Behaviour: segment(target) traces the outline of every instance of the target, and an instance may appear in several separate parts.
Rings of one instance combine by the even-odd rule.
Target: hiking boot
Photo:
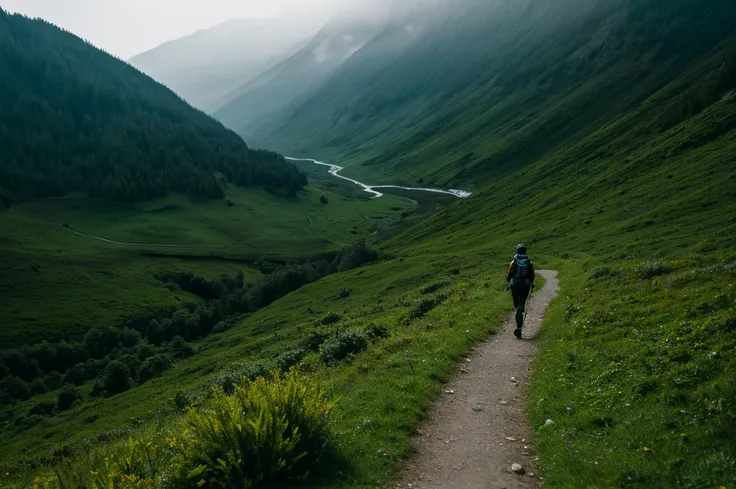
[[[522,337],[522,329],[520,328],[516,328],[514,332],[515,337],[519,339],[523,338]]]

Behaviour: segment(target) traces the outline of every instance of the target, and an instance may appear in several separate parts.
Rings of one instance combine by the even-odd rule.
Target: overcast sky
[[[308,11],[313,12],[328,13],[356,0],[0,0],[0,6],[7,10],[45,19],[72,32],[99,47],[123,59],[127,59],[162,43],[223,22],[234,18],[253,17],[271,17],[285,12],[296,13]]]

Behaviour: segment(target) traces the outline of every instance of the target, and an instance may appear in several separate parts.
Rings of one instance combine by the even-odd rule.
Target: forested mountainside
[[[264,186],[291,196],[305,184],[305,177],[291,164],[275,153],[250,150],[241,138],[205,114],[192,108],[173,93],[130,66],[51,24],[0,11],[0,140],[0,200],[4,206],[31,199],[83,192],[91,196],[123,201],[145,200],[176,192],[199,198],[210,198],[223,196],[222,183],[227,181],[246,186]]]

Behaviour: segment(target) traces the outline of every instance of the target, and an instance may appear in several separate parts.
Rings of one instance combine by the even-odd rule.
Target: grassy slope
[[[536,437],[549,487],[717,487],[736,483],[735,443],[736,365],[728,353],[736,343],[734,324],[736,241],[735,201],[736,99],[728,98],[714,103],[699,114],[659,134],[661,118],[687,100],[690,90],[704,90],[723,60],[714,57],[662,89],[628,116],[480,192],[478,196],[439,212],[429,224],[400,237],[394,248],[405,250],[408,243],[416,254],[454,249],[461,242],[472,252],[498,253],[515,241],[527,241],[540,264],[562,270],[563,295],[554,305],[547,320],[541,356],[537,363],[529,415],[537,427],[550,417],[556,424],[538,429]]]
[[[11,427],[7,430],[0,463],[16,472],[23,469],[10,463],[20,457],[27,461],[53,459],[52,453],[61,446],[78,447],[82,443],[126,436],[144,423],[165,423],[171,414],[171,399],[177,391],[193,389],[206,382],[209,376],[235,362],[260,360],[271,366],[277,354],[299,345],[315,330],[314,321],[329,311],[341,312],[342,320],[335,330],[381,325],[388,327],[389,338],[375,340],[368,351],[333,367],[325,367],[314,353],[302,362],[302,369],[327,386],[331,396],[339,398],[335,422],[339,448],[346,461],[339,474],[319,483],[320,487],[372,487],[390,481],[396,459],[410,453],[409,435],[415,431],[431,398],[471,346],[495,331],[507,306],[501,287],[488,285],[503,282],[500,272],[491,276],[476,267],[476,257],[466,256],[451,260],[444,256],[428,256],[409,259],[391,259],[374,266],[336,275],[307,286],[248,318],[238,328],[200,342],[195,357],[182,361],[161,377],[114,398],[93,400],[82,407],[45,420],[30,429]],[[435,294],[447,294],[447,300],[422,318],[407,323],[406,318],[417,300]],[[440,291],[430,294],[421,292],[425,286],[442,283]],[[344,287],[352,291],[350,298],[339,300],[336,293]],[[17,406],[23,412],[44,397]],[[390,456],[378,453],[379,448]]]
[[[495,328],[509,302],[501,287],[503,266],[515,242],[527,241],[539,266],[560,269],[564,292],[550,310],[534,380],[530,416],[536,427],[551,417],[556,423],[535,433],[549,487],[727,487],[736,483],[734,363],[728,354],[734,347],[734,268],[735,202],[736,98],[714,101],[711,96],[734,65],[728,49],[712,51],[621,117],[614,117],[585,134],[567,139],[509,177],[501,170],[470,199],[458,202],[386,245],[381,264],[330,277],[304,288],[252,316],[239,327],[200,343],[197,354],[158,379],[127,393],[41,422],[31,429],[9,431],[4,463],[17,458],[22,447],[29,446],[45,457],[68,434],[70,444],[100,432],[137,426],[130,418],[147,419],[156,411],[167,417],[167,400],[180,387],[193,387],[219,366],[252,358],[271,359],[308,335],[313,320],[329,309],[344,312],[345,326],[388,325],[391,338],[375,342],[367,352],[332,368],[322,367],[313,355],[302,364],[339,397],[336,424],[339,445],[347,460],[344,469],[319,487],[374,487],[392,478],[399,457],[410,453],[408,441],[430,400],[464,353]],[[451,299],[408,327],[403,320],[423,286],[446,279],[454,267],[462,271],[451,279]],[[682,110],[693,101],[693,93],[707,93],[711,99],[700,111]],[[560,106],[550,107],[545,128],[553,134]],[[337,300],[338,289],[351,289],[348,300]],[[105,414],[90,425],[82,421],[97,412]]]
[[[6,347],[51,334],[78,332],[103,324],[118,324],[121,320],[146,314],[151,308],[174,306],[197,300],[187,295],[173,293],[154,277],[159,273],[184,270],[203,276],[214,277],[224,273],[233,276],[242,269],[250,279],[259,274],[248,266],[260,259],[285,260],[337,249],[359,238],[370,238],[375,228],[385,221],[398,219],[401,213],[415,208],[411,201],[396,197],[367,201],[313,188],[294,200],[279,199],[264,191],[230,188],[229,197],[236,205],[230,208],[222,200],[193,204],[187,199],[174,198],[127,207],[81,198],[56,199],[19,205],[14,212],[0,213],[0,248],[3,258],[0,262],[0,290],[3,294],[3,323],[11,327],[3,328],[0,340]],[[121,242],[157,245],[185,245],[172,248],[156,246],[129,247],[110,244],[75,235],[61,227],[64,222],[73,230]],[[190,260],[141,256],[140,251],[198,257]],[[322,195],[328,196],[331,203],[323,206],[319,201]],[[215,257],[229,257],[243,261],[222,261]],[[310,229],[308,215],[316,224]]]
[[[444,22],[431,28],[410,47],[369,71],[355,58],[288,118],[265,128],[272,130],[263,141],[285,150],[299,146],[301,151],[343,162],[356,176],[394,182],[416,182],[421,178],[437,185],[479,185],[499,176],[499,168],[516,169],[564,147],[568,141],[583,139],[630,111],[693,64],[733,31],[733,6],[719,0],[702,9],[689,0],[679,0],[666,6],[649,3],[607,1],[528,5],[525,1],[500,7],[489,1],[488,6],[476,7],[470,19],[460,8]],[[475,45],[494,47],[476,52]],[[380,38],[373,42],[380,48]]]

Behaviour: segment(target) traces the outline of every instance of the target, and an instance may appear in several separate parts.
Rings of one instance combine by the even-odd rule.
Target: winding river
[[[471,196],[471,192],[454,189],[446,190],[427,188],[407,187],[392,185],[368,185],[353,179],[344,176],[339,173],[345,169],[343,167],[336,165],[318,161],[314,159],[306,158],[302,158],[284,157],[288,160],[293,161],[305,161],[310,162],[316,165],[323,166],[329,168],[329,173],[337,178],[350,182],[358,186],[362,187],[365,192],[372,194],[374,199],[379,198],[384,196],[384,194],[375,189],[398,189],[410,191],[416,191],[436,193],[450,195],[460,198],[466,198]]]

